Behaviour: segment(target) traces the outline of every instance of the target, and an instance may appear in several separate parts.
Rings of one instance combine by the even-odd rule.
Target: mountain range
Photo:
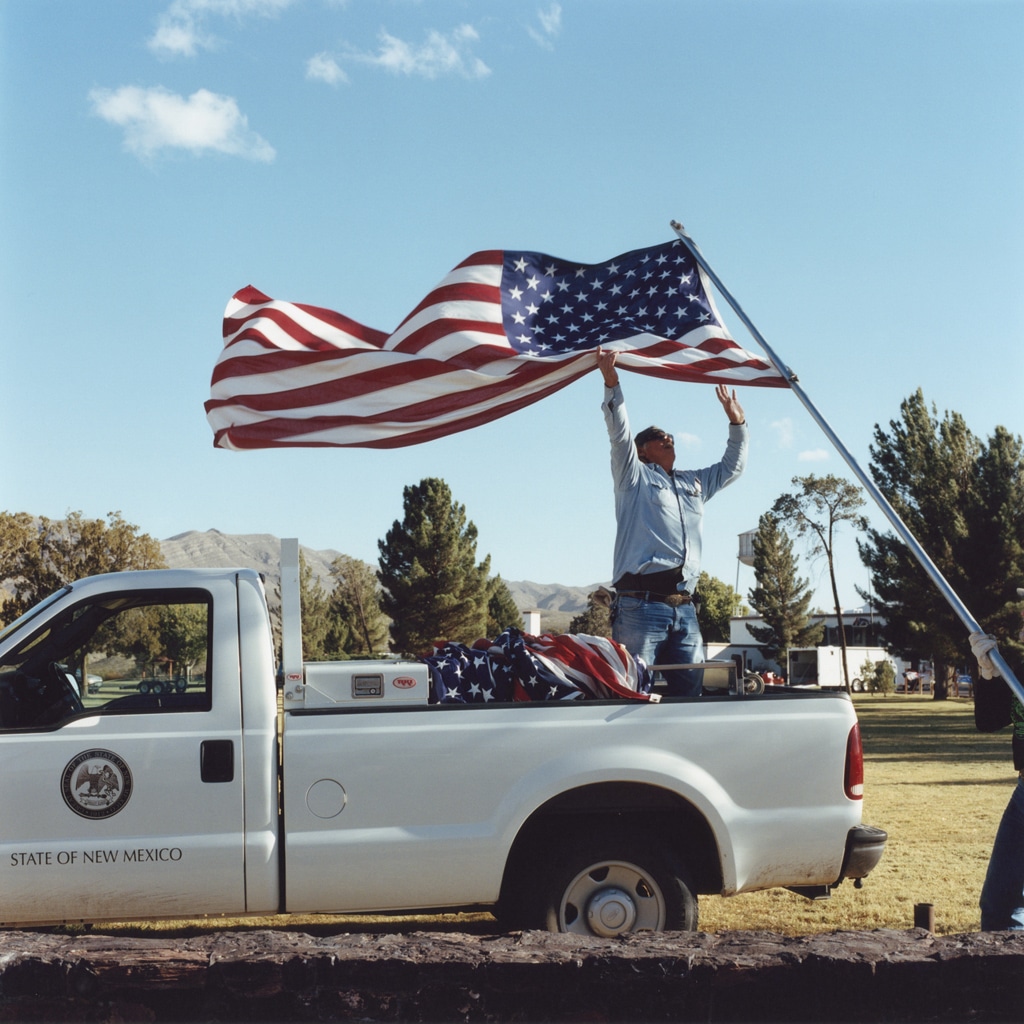
[[[159,542],[169,568],[214,567],[244,567],[254,569],[264,574],[267,580],[268,595],[273,593],[279,581],[280,538],[267,534],[226,534],[214,529],[204,531],[189,531]],[[535,611],[541,612],[540,627],[542,631],[567,629],[571,619],[587,608],[587,596],[599,584],[583,587],[504,580],[520,612]],[[316,577],[329,589],[331,564],[341,553],[332,549],[316,550],[302,546],[302,554]]]

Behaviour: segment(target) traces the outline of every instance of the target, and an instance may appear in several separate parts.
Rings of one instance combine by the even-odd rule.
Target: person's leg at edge
[[[1005,930],[1024,930],[1024,776],[1018,780],[999,825],[980,898],[981,916],[982,931]]]

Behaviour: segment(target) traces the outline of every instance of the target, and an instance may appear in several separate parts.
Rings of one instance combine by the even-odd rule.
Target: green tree
[[[335,584],[331,596],[331,608],[335,618],[348,625],[348,638],[343,648],[349,655],[370,657],[387,650],[389,637],[389,623],[381,607],[380,585],[373,567],[362,561],[347,555],[341,555],[332,562],[331,571]]]
[[[11,513],[4,511],[0,513],[0,583],[6,583],[6,588],[0,591],[0,626],[14,620],[23,611],[23,603],[12,599],[8,591],[15,591],[15,600],[17,588],[26,582],[23,573],[23,564],[35,533],[35,520],[28,513]]]
[[[849,523],[858,531],[867,530],[867,519],[858,511],[865,503],[859,487],[844,479],[830,474],[820,478],[812,474],[805,477],[794,477],[791,482],[800,489],[795,493],[787,493],[780,496],[773,505],[772,512],[781,522],[792,525],[798,535],[809,540],[812,556],[824,555],[827,563],[842,653],[843,672],[846,689],[850,691],[850,675],[847,660],[847,645],[835,572],[834,536],[842,523]]]
[[[757,531],[753,538],[754,569],[756,585],[748,594],[753,609],[764,619],[764,625],[747,627],[766,657],[777,662],[784,673],[788,673],[788,652],[791,647],[816,646],[820,641],[824,627],[821,623],[813,624],[809,614],[812,596],[807,580],[797,575],[798,560],[794,553],[792,541],[775,516],[769,512],[760,517]]]
[[[595,636],[610,637],[612,632],[612,626],[610,613],[611,609],[612,593],[604,587],[600,587],[588,594],[586,609],[570,621],[568,632],[572,634],[581,634]]]
[[[0,580],[13,580],[18,577],[26,551],[36,532],[36,519],[27,513],[12,513],[0,510]]]
[[[508,627],[523,629],[522,615],[509,588],[501,576],[497,575],[488,580],[487,589],[487,618],[486,637],[491,638],[496,637]]]
[[[14,595],[0,610],[4,622],[11,621],[49,594],[78,579],[98,574],[133,569],[162,568],[166,566],[158,541],[123,519],[120,512],[110,512],[106,520],[85,518],[80,511],[70,512],[65,520],[51,520],[45,517],[32,517],[25,513],[0,512],[0,581],[4,581]]]
[[[201,659],[205,660],[208,650],[208,612],[206,604],[173,604],[159,607],[160,623],[160,643],[164,655],[174,663],[176,673],[191,678],[192,671]]]
[[[109,653],[117,653],[133,660],[138,671],[143,674],[155,672],[155,664],[163,653],[161,615],[161,607],[157,605],[139,605],[124,610],[104,623],[96,632],[96,643]]]
[[[447,484],[439,478],[424,478],[419,485],[409,485],[403,491],[404,515],[402,522],[396,520],[384,539],[377,542],[380,553],[378,577],[383,588],[382,607],[391,620],[391,635],[395,649],[414,656],[427,652],[438,639],[470,643],[483,636],[487,629],[489,557],[476,563],[477,529],[466,517],[465,507],[455,502]]]
[[[698,613],[698,621],[705,642],[715,642],[728,643],[730,639],[730,621],[735,609],[739,603],[739,596],[732,587],[702,570],[699,577],[697,591],[701,598]]]
[[[881,693],[886,696],[895,691],[895,670],[891,662],[887,660],[874,661],[868,657],[863,663],[860,670],[860,678],[865,684],[869,692],[876,693]]]
[[[344,620],[333,614],[330,597],[302,553],[300,552],[299,578],[303,660],[308,661],[336,660],[342,656],[348,636],[348,627]]]
[[[1021,438],[998,426],[986,443],[975,437],[960,414],[947,412],[940,418],[933,404],[930,410],[920,389],[901,403],[899,420],[890,421],[888,432],[875,424],[871,471],[878,486],[916,540],[985,631],[996,633],[1005,652],[1017,648],[1017,617],[1021,606],[1014,591],[1024,577],[1024,458]],[[889,647],[906,659],[923,658],[933,662],[933,697],[944,700],[958,666],[973,663],[964,626],[906,544],[895,533],[870,529],[865,542],[858,544],[862,560],[869,569],[876,608],[887,622],[883,634]]]

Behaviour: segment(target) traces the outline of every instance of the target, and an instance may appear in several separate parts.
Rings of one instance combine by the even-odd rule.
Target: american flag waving
[[[391,334],[371,329],[330,310],[271,299],[251,286],[236,293],[225,310],[224,347],[214,369],[206,413],[218,447],[233,449],[291,446],[398,447],[420,443],[497,419],[553,393],[597,367],[592,352],[599,347],[619,349],[618,367],[672,380],[785,387],[787,382],[769,363],[740,348],[723,326],[703,272],[679,240],[627,253],[601,264],[579,264],[537,253],[493,250],[475,253],[452,270]]]

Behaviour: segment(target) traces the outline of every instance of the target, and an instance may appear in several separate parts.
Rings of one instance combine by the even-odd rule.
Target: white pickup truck
[[[704,697],[464,704],[429,703],[429,666],[388,660],[290,664],[298,586],[285,586],[285,662],[279,687],[264,582],[255,570],[184,569],[120,573],[84,579],[60,590],[0,634],[0,744],[7,781],[0,797],[0,925],[11,926],[158,918],[492,908],[504,924],[611,936],[634,930],[695,929],[699,893],[728,895],[782,886],[820,897],[848,877],[860,884],[885,850],[886,832],[861,824],[863,765],[858,722],[847,694],[767,688],[755,696],[736,689],[731,662],[719,667],[727,685],[715,692],[708,669]],[[138,681],[157,672],[186,684],[140,693]],[[100,672],[102,686],[78,685]]]

